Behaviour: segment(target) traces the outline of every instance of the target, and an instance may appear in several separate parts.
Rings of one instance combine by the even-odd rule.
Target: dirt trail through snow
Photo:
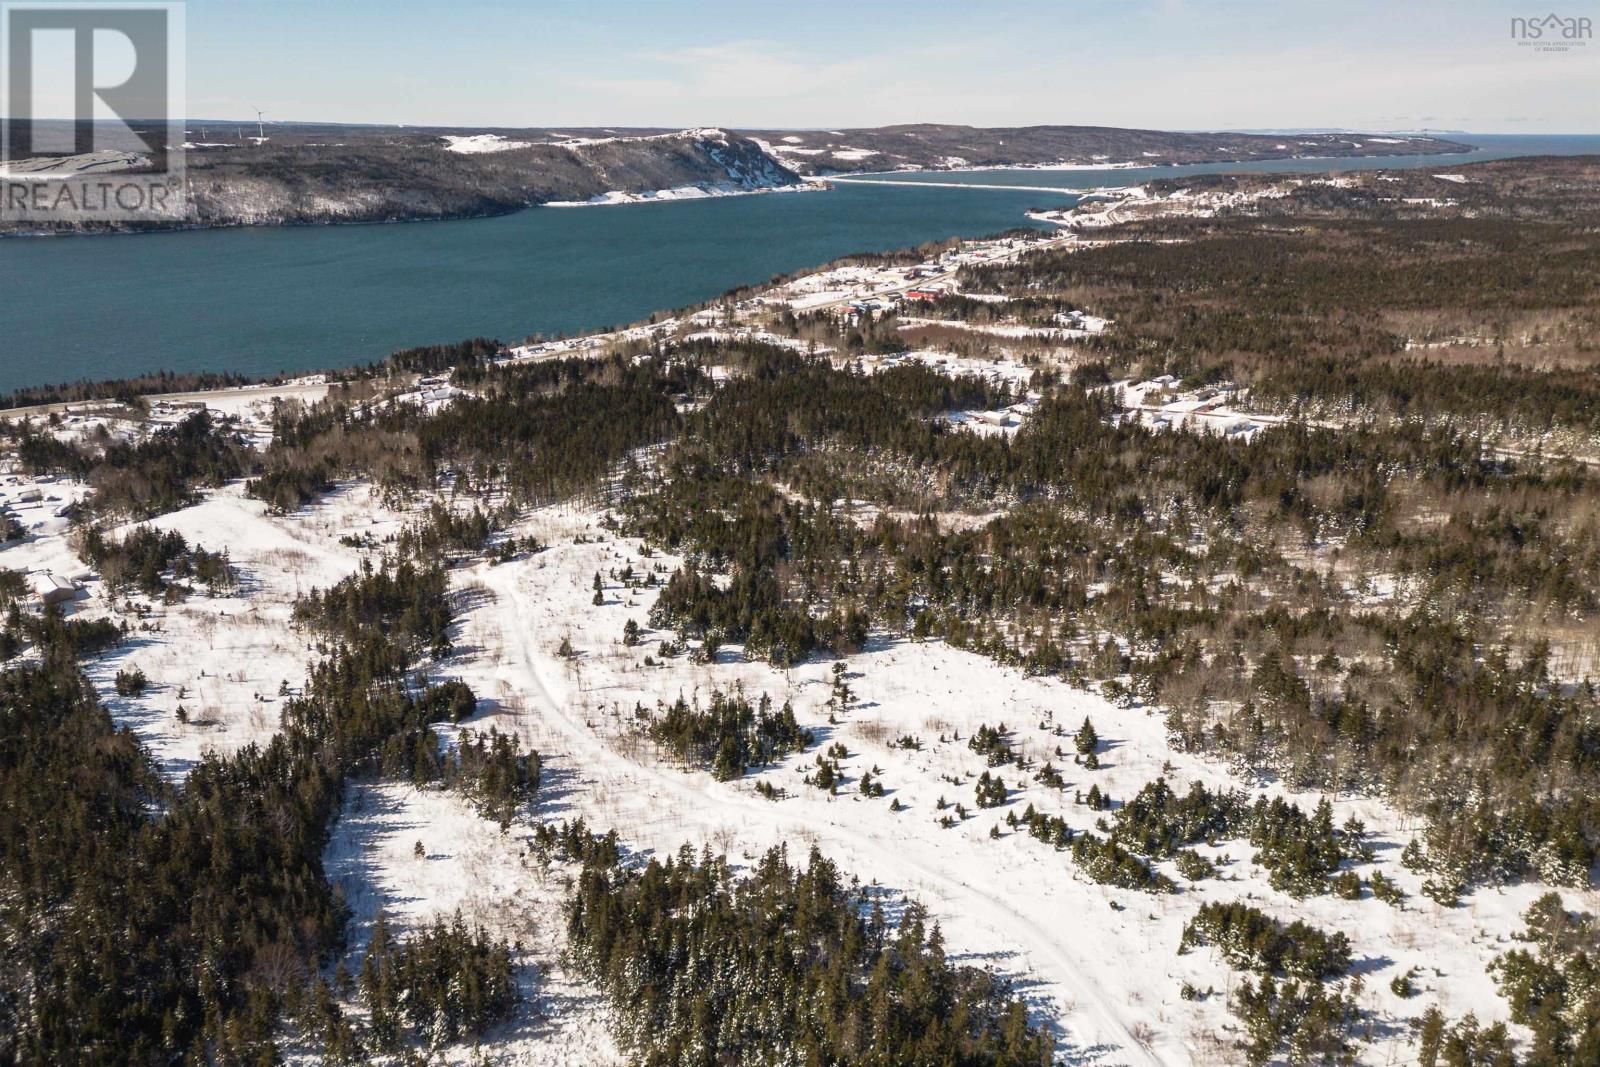
[[[983,888],[910,858],[888,832],[880,839],[752,797],[701,776],[689,776],[642,764],[614,750],[575,713],[568,685],[546,674],[545,654],[532,644],[541,629],[518,579],[518,567],[497,567],[478,570],[473,576],[510,605],[514,631],[504,633],[504,647],[522,667],[528,695],[546,715],[545,724],[558,731],[572,748],[567,754],[575,771],[609,769],[649,783],[657,792],[658,802],[674,804],[685,813],[710,807],[725,816],[731,810],[789,840],[805,836],[850,852],[853,872],[892,885],[926,891],[944,910],[967,913],[1002,935],[1010,947],[1018,948],[1032,971],[1068,993],[1074,1004],[1069,1024],[1081,1039],[1075,1053],[1085,1061],[1141,1067],[1176,1067],[1180,1063],[1142,1045],[1103,998],[1103,990],[1083,979],[1066,942],[1053,932],[1068,916],[1033,914],[1008,905]]]

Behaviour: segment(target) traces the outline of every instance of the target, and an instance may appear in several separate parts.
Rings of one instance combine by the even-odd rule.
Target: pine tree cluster
[[[918,904],[909,904],[893,927],[876,907],[865,908],[831,862],[813,851],[805,868],[794,868],[779,849],[770,851],[747,877],[734,876],[725,859],[685,849],[676,856],[630,871],[594,855],[587,859],[569,905],[568,929],[572,951],[584,973],[600,984],[615,1015],[622,1046],[641,1062],[676,1067],[714,1067],[735,1049],[740,1063],[759,1067],[793,1063],[1007,1067],[1044,1067],[1051,1062],[1051,1042],[1001,980],[988,972],[951,964],[944,954],[941,935]]]
[[[710,771],[718,780],[727,781],[742,777],[751,766],[767,766],[793,752],[801,751],[812,742],[812,734],[797,723],[790,703],[774,711],[770,696],[763,693],[754,704],[741,691],[727,692],[714,688],[706,705],[702,707],[697,696],[692,703],[681,696],[670,705],[660,704],[645,726],[645,734],[680,759]]]

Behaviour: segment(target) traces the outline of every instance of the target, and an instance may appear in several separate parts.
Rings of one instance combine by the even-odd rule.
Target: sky
[[[188,0],[187,14],[189,116],[243,119],[262,107],[270,119],[439,125],[796,128],[939,122],[979,125],[1084,124],[1171,129],[1305,128],[1432,129],[1517,133],[1600,133],[1600,39],[1565,53],[1536,52],[1511,40],[1510,18],[1554,12],[1600,20],[1600,0],[1236,0],[788,0],[520,0]]]

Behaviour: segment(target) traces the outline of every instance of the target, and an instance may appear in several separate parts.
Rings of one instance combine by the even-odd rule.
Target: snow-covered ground
[[[607,531],[600,511],[573,506],[538,510],[512,532],[537,536],[549,550],[508,563],[458,568],[451,580],[464,594],[455,655],[435,671],[468,682],[481,699],[477,716],[440,736],[491,726],[515,733],[545,758],[544,782],[536,808],[503,833],[458,795],[388,781],[354,783],[326,854],[327,871],[354,909],[348,967],[354,971],[378,911],[404,931],[456,913],[520,942],[525,1003],[515,1020],[488,1037],[495,1061],[533,1065],[618,1063],[597,994],[563,967],[560,907],[571,871],[537,864],[525,846],[533,822],[581,817],[642,855],[707,844],[747,863],[778,843],[799,854],[813,845],[891,896],[916,896],[933,910],[954,957],[1010,975],[1070,1064],[1205,1065],[1236,1059],[1225,993],[1238,978],[1212,951],[1176,955],[1181,928],[1204,901],[1245,899],[1283,920],[1299,918],[1352,937],[1364,1006],[1380,1026],[1363,1064],[1411,1062],[1407,1022],[1431,1006],[1492,1022],[1508,1015],[1485,970],[1544,886],[1477,889],[1451,910],[1420,896],[1420,878],[1399,866],[1399,852],[1417,828],[1377,799],[1333,797],[1338,821],[1355,814],[1370,827],[1379,869],[1410,894],[1403,908],[1327,896],[1298,901],[1272,889],[1242,841],[1199,850],[1221,862],[1222,876],[1158,897],[1088,882],[1065,855],[1004,823],[1029,805],[1090,831],[1100,816],[1072,799],[1092,784],[1121,801],[1163,774],[1180,791],[1191,781],[1280,793],[1273,783],[1241,783],[1222,765],[1171,747],[1160,709],[1121,706],[1056,680],[1032,677],[937,642],[914,643],[878,635],[846,664],[854,701],[829,722],[831,663],[822,658],[782,671],[725,647],[712,665],[662,655],[647,618],[656,592],[607,579],[603,606],[592,605],[592,577],[631,568],[663,578],[681,563]],[[233,593],[166,604],[115,599],[75,556],[62,509],[87,491],[75,483],[0,475],[0,500],[24,522],[29,539],[0,549],[0,567],[66,576],[84,587],[70,611],[129,620],[133,637],[86,668],[114,717],[137,733],[167,773],[178,779],[208,751],[232,752],[277,730],[283,681],[297,689],[315,650],[289,623],[295,597],[339,580],[410,517],[384,507],[369,485],[347,485],[292,516],[272,516],[235,483],[153,523],[210,550],[227,549],[241,581]],[[814,310],[953,278],[958,267],[1076,241],[1065,236],[1032,245],[976,241],[920,267],[841,267],[801,276],[751,301],[609,333],[512,349],[517,361],[597,353],[625,341],[752,338],[799,347],[759,325],[774,304]],[[792,704],[818,740],[811,750],[727,784],[674,764],[639,736],[633,708],[739,687]],[[1174,429],[1241,426],[1244,439],[1275,418],[1240,414],[1244,399],[1225,386],[1192,391],[1169,378],[1112,385],[1129,416]],[[974,783],[985,763],[966,744],[979,725],[1003,725],[1035,766],[1051,761],[1068,779],[1061,793],[1005,767],[1006,806],[979,810]],[[173,423],[199,402],[261,434],[275,398],[316,399],[328,390],[321,378],[160,400],[149,424]],[[979,359],[922,350],[851,359],[870,371],[914,361],[1025,388],[1034,367],[1013,356]],[[72,438],[148,431],[116,413],[75,407],[52,430]],[[848,748],[841,791],[830,796],[801,781],[819,750],[838,741]],[[947,417],[987,432],[1014,432],[1031,411],[1031,398],[1005,412],[951,412]],[[1088,716],[1104,741],[1099,771],[1074,765],[1070,734]],[[137,666],[152,682],[142,697],[117,697],[114,675]],[[417,384],[408,398],[430,406],[450,403],[456,391],[440,382]],[[1103,331],[1107,322],[1086,313],[1060,324],[1061,335]],[[1416,966],[1421,996],[1399,999],[1388,982]],[[1600,893],[1563,891],[1569,906],[1600,912]],[[944,829],[940,801],[967,806],[970,818]],[[868,799],[855,786],[870,768],[888,795]],[[621,642],[628,619],[646,629],[637,648]],[[1184,982],[1216,994],[1194,1002],[1179,995]],[[759,781],[783,792],[775,802],[755,792]],[[982,517],[950,516],[949,525],[970,526]],[[471,1050],[456,1048],[445,1059],[465,1063]],[[1293,796],[1308,809],[1321,797]]]
[[[1196,191],[1184,187],[1165,195],[1153,195],[1145,185],[1092,189],[1090,195],[1071,208],[1027,212],[1027,218],[1079,230],[1097,230],[1157,214],[1209,218],[1223,211],[1234,210],[1259,201],[1286,197],[1301,185],[1347,186],[1351,180],[1335,176],[1328,178],[1304,179],[1287,179],[1279,183],[1241,191]]]
[[[606,1031],[606,1008],[599,994],[565,969],[561,957],[567,943],[561,909],[572,873],[559,866],[542,867],[526,851],[524,826],[503,835],[496,824],[480,817],[463,796],[438,789],[418,789],[407,783],[383,782],[352,785],[325,858],[326,874],[353,910],[348,949],[343,961],[349,972],[357,975],[379,911],[395,930],[414,930],[459,913],[467,921],[521,947],[516,957],[523,1006],[514,1019],[484,1036],[483,1047],[493,1050],[492,1063],[539,1067],[621,1067],[625,1062]],[[471,1048],[456,1046],[440,1053],[445,1063],[474,1063]]]
[[[592,576],[631,568],[664,576],[681,563],[607,532],[598,511],[555,507],[534,513],[513,532],[538,536],[550,549],[514,562],[457,569],[452,581],[466,593],[455,655],[436,670],[468,682],[481,697],[479,714],[459,727],[440,727],[448,743],[461,728],[515,731],[546,760],[538,808],[503,834],[458,796],[383,781],[354,784],[327,854],[328,871],[354,907],[351,966],[380,907],[402,931],[456,913],[522,942],[524,1009],[490,1040],[500,1063],[615,1063],[596,994],[562,967],[559,906],[570,871],[541,868],[526,852],[530,821],[582,817],[644,855],[707,843],[746,863],[773,845],[819,849],[892,897],[915,896],[933,909],[955,957],[1011,975],[1039,1019],[1056,1029],[1066,1063],[1165,1065],[1224,1062],[1232,1036],[1223,993],[1238,978],[1213,952],[1175,954],[1182,926],[1203,901],[1246,899],[1282,919],[1301,918],[1352,937],[1365,1004],[1382,1026],[1363,1063],[1403,1061],[1408,1045],[1404,1024],[1432,1004],[1490,1021],[1507,1015],[1485,970],[1542,886],[1476,890],[1455,910],[1432,905],[1397,859],[1414,828],[1375,799],[1334,798],[1339,820],[1356,813],[1372,828],[1378,867],[1410,893],[1405,908],[1322,896],[1299,902],[1272,889],[1242,841],[1202,850],[1224,862],[1222,879],[1188,884],[1175,896],[1152,896],[1087,882],[1066,856],[1003,822],[1029,805],[1090,831],[1098,816],[1072,799],[1093,784],[1120,801],[1163,774],[1176,786],[1238,784],[1224,766],[1172,749],[1158,709],[1114,706],[1097,694],[1013,670],[937,642],[914,643],[880,636],[847,662],[854,702],[829,723],[830,663],[820,659],[783,671],[725,648],[713,665],[659,656],[662,634],[647,630],[654,589],[628,589],[607,578],[604,606],[592,606]],[[383,508],[366,485],[347,486],[294,516],[270,516],[235,485],[155,522],[209,548],[227,548],[241,578],[238,593],[131,612],[91,577],[74,611],[130,618],[133,639],[87,666],[115,718],[136,730],[168,772],[178,777],[207,750],[231,752],[276,730],[282,680],[296,687],[313,652],[287,621],[294,596],[348,575],[366,550],[340,541],[364,533],[380,541],[408,518]],[[818,739],[813,749],[729,784],[675,765],[638,735],[633,707],[736,687],[790,702]],[[974,780],[985,764],[965,743],[981,724],[1003,724],[1036,766],[1050,760],[1068,779],[1061,793],[1005,767],[998,771],[1011,793],[1004,809],[977,809]],[[81,572],[61,525],[0,553],[3,566]],[[831,796],[801,782],[819,749],[837,741],[847,746],[842,789]],[[1068,735],[1088,716],[1105,742],[1100,771],[1074,766]],[[144,697],[119,698],[112,689],[115,671],[136,666],[153,681]],[[1416,966],[1423,995],[1401,1001],[1387,983]],[[941,828],[939,801],[965,804],[972,816],[952,828]],[[857,793],[858,776],[870,767],[889,793],[878,800]],[[627,619],[647,628],[637,648],[621,643]],[[1563,893],[1572,906],[1600,910],[1596,893]],[[1197,1002],[1180,997],[1182,982],[1219,993]],[[181,686],[193,714],[185,725],[173,713]],[[782,790],[777,802],[756,794],[757,781]],[[577,650],[570,660],[557,653],[563,637]],[[18,497],[31,488],[18,481],[1,489]],[[921,748],[893,744],[909,734]]]
[[[297,693],[315,654],[310,638],[290,627],[293,600],[312,589],[331,585],[356,570],[361,550],[338,543],[341,537],[369,532],[378,541],[399,528],[401,518],[385,511],[364,485],[337,491],[321,502],[286,518],[268,515],[262,503],[244,496],[241,484],[233,484],[196,505],[151,520],[150,527],[180,532],[189,543],[211,551],[226,550],[239,581],[235,592],[213,597],[202,591],[171,604],[135,594],[115,597],[72,551],[64,519],[28,541],[0,551],[0,567],[79,578],[84,594],[69,607],[78,617],[127,619],[132,631],[129,639],[85,667],[116,721],[133,729],[168,775],[181,779],[206,752],[227,754],[276,734],[285,684]],[[150,686],[138,697],[119,697],[112,688],[118,670],[145,673]]]
[[[102,150],[80,154],[63,156],[36,156],[0,162],[0,177],[18,181],[58,179],[71,176],[94,175],[128,170],[149,165],[149,157],[137,153],[118,150]]]
[[[1196,432],[1221,434],[1231,439],[1244,442],[1251,441],[1265,427],[1285,422],[1284,417],[1244,411],[1241,396],[1232,387],[1220,386],[1184,390],[1176,377],[1165,375],[1151,380],[1116,382],[1109,389],[1130,419],[1156,430],[1188,430]]]
[[[840,265],[809,272],[764,291],[761,298],[765,303],[788,306],[796,311],[820,309],[843,304],[903,297],[908,291],[944,292],[953,290],[956,272],[963,266],[1006,261],[1042,249],[1062,247],[1075,241],[1075,235],[1065,233],[1032,241],[1012,239],[966,241],[933,260],[909,266],[898,264],[868,265]],[[982,294],[976,298],[993,301],[999,294]]]
[[[1048,340],[1081,340],[1103,331],[1107,324],[1106,320],[1088,316],[1073,320],[1076,325],[1041,326],[1012,322],[996,322],[974,323],[961,320],[925,318],[903,314],[899,320],[901,329],[915,329],[927,327],[942,327],[1006,338]]]
[[[561,208],[664,202],[769,193],[816,191],[823,189],[823,185],[811,181],[790,185],[753,188],[748,184],[730,180],[725,182],[710,182],[635,193],[616,191],[609,191],[581,201],[551,201],[542,206]]]
[[[145,398],[150,410],[147,417],[114,401],[100,400],[40,405],[0,412],[0,418],[49,432],[61,440],[84,443],[102,424],[112,436],[131,441],[163,425],[175,424],[203,407],[218,417],[238,419],[240,429],[257,444],[268,443],[274,406],[282,401],[317,402],[327,397],[330,387],[325,374],[312,374],[278,382],[182,393],[154,394]]]
[[[511,140],[499,134],[486,134],[472,135],[444,135],[443,139],[446,143],[445,151],[460,154],[489,154],[529,147],[533,142]]]
[[[636,572],[679,561],[645,553],[637,542],[605,535],[596,513],[553,509],[535,516],[526,527],[553,547],[538,556],[459,575],[478,595],[462,626],[467,655],[449,666],[485,699],[479,722],[516,732],[545,756],[552,791],[542,815],[582,815],[595,827],[617,827],[631,847],[657,853],[706,842],[748,862],[772,845],[818,846],[859,877],[927,902],[943,925],[952,952],[1014,976],[1042,1019],[1055,1021],[1071,1062],[1178,1064],[1215,1061],[1215,1036],[1229,1027],[1222,995],[1191,1003],[1178,995],[1182,981],[1225,991],[1235,977],[1213,953],[1175,954],[1181,927],[1202,901],[1247,897],[1282,919],[1301,918],[1350,934],[1367,986],[1363,1003],[1390,1027],[1363,1059],[1378,1064],[1407,1048],[1401,1023],[1434,1003],[1494,1020],[1507,1014],[1485,970],[1541,887],[1477,891],[1462,908],[1445,910],[1417,895],[1420,879],[1399,866],[1398,854],[1414,829],[1377,801],[1337,798],[1337,818],[1356,813],[1371,826],[1380,868],[1412,894],[1403,911],[1375,901],[1320,897],[1301,902],[1271,889],[1242,842],[1207,851],[1228,859],[1222,880],[1193,884],[1174,897],[1155,897],[1086,882],[1063,854],[1004,826],[1004,815],[1032,805],[1092,830],[1096,814],[1072,803],[1071,793],[1094,784],[1121,800],[1163,773],[1179,788],[1196,779],[1215,787],[1234,784],[1225,768],[1171,749],[1161,715],[1151,708],[1123,708],[1055,681],[1029,677],[941,644],[878,640],[848,662],[856,702],[833,724],[828,723],[829,663],[819,661],[782,671],[724,650],[714,665],[696,665],[681,656],[647,668],[661,634],[648,633],[638,648],[624,648],[620,634],[628,618],[646,626],[652,592],[608,586],[604,607],[590,605],[592,575],[631,565]],[[726,785],[663,760],[630,724],[633,706],[736,687],[790,701],[824,746],[840,740],[850,751],[840,795],[828,796],[801,783],[815,749]],[[972,784],[984,764],[965,744],[978,725],[1004,722],[1017,745],[1039,763],[1051,759],[1069,778],[1064,795],[1001,769],[1012,796],[1004,809],[977,811]],[[1055,753],[1085,716],[1091,717],[1110,751],[1101,770],[1088,773]],[[1388,981],[1418,965],[1425,995],[1404,1001],[1389,992]],[[973,808],[974,816],[951,830],[938,825],[938,799]],[[873,766],[890,795],[869,800],[854,791],[859,774]],[[787,795],[773,803],[754,792],[756,781],[770,782]],[[1591,910],[1599,903],[1592,893],[1567,893],[1569,900]],[[920,751],[890,744],[907,733],[921,740]],[[563,637],[578,651],[570,661],[556,653]]]

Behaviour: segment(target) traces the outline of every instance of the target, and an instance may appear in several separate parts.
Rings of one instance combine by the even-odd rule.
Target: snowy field
[[[1169,898],[1110,888],[1084,880],[1065,856],[1003,822],[1029,804],[1091,831],[1097,815],[1071,800],[1092,783],[1120,801],[1163,773],[1180,790],[1196,779],[1216,788],[1234,783],[1224,767],[1173,751],[1154,709],[1116,707],[1095,694],[1017,672],[940,644],[879,640],[847,664],[856,702],[828,724],[829,664],[818,660],[787,671],[743,660],[736,648],[725,648],[714,665],[694,665],[681,656],[647,668],[658,633],[627,649],[620,636],[628,618],[646,627],[651,593],[608,586],[604,607],[590,605],[592,574],[678,563],[606,534],[593,513],[551,512],[535,517],[527,528],[553,547],[532,559],[462,573],[459,580],[480,592],[462,624],[468,654],[450,666],[484,698],[480,720],[516,732],[545,755],[556,792],[540,804],[544,818],[582,816],[596,827],[617,827],[631,847],[656,854],[707,842],[749,862],[774,843],[799,851],[815,844],[863,880],[926,902],[943,924],[952,952],[1012,976],[1042,1018],[1056,1022],[1066,1062],[1169,1064],[1219,1062],[1230,1024],[1223,1001],[1235,974],[1212,952],[1175,955],[1182,926],[1203,901],[1247,898],[1283,921],[1299,918],[1351,935],[1367,1007],[1386,1023],[1363,1060],[1385,1064],[1410,1046],[1403,1022],[1435,1003],[1488,1020],[1507,1015],[1484,968],[1501,951],[1539,886],[1479,891],[1453,910],[1419,897],[1420,878],[1400,866],[1398,856],[1414,828],[1374,800],[1336,800],[1337,819],[1357,814],[1372,830],[1379,868],[1411,894],[1403,911],[1374,900],[1348,901],[1329,896],[1300,901],[1272,889],[1243,842],[1202,850],[1225,864],[1223,879],[1190,884]],[[817,731],[817,747],[731,784],[670,766],[630,725],[633,706],[736,687],[792,702],[802,722]],[[1006,807],[978,811],[971,797],[984,763],[965,743],[978,726],[1004,723],[1014,732],[1014,744],[1040,764],[1049,759],[1068,776],[1064,793],[1001,771],[1011,792]],[[834,797],[801,783],[817,749],[837,741],[848,747],[845,784]],[[1055,753],[1088,715],[1110,750],[1100,770],[1088,773]],[[972,817],[948,830],[938,823],[940,798],[972,808]],[[1415,966],[1423,995],[1402,1001],[1387,984]],[[854,791],[857,778],[870,767],[889,792],[870,800]],[[1219,994],[1191,1003],[1178,994],[1184,981]],[[1566,893],[1569,903],[1592,910],[1600,903],[1593,893]],[[757,794],[756,782],[768,782],[785,794],[776,803]],[[920,751],[890,744],[907,733],[921,740]],[[577,652],[569,661],[556,654],[564,636]],[[1307,809],[1320,797],[1294,796]]]
[[[956,957],[1010,975],[1038,1017],[1055,1028],[1065,1063],[1154,1065],[1227,1062],[1232,1035],[1224,995],[1237,977],[1213,951],[1175,954],[1182,926],[1203,901],[1246,899],[1284,921],[1297,917],[1351,936],[1365,1005],[1382,1024],[1363,1062],[1406,1062],[1406,1022],[1434,1003],[1490,1021],[1507,1015],[1486,971],[1541,886],[1476,890],[1460,908],[1444,909],[1419,895],[1420,879],[1397,862],[1414,829],[1376,800],[1336,798],[1337,819],[1357,814],[1373,831],[1376,865],[1410,894],[1403,908],[1325,896],[1300,901],[1272,889],[1243,841],[1200,850],[1222,863],[1223,875],[1161,897],[1094,884],[1078,873],[1067,855],[1005,824],[1029,805],[1091,831],[1099,815],[1073,799],[1092,784],[1120,802],[1163,774],[1180,791],[1195,779],[1217,788],[1237,783],[1223,766],[1172,749],[1157,709],[1121,706],[1055,680],[1035,678],[945,645],[876,638],[846,665],[853,700],[830,721],[831,662],[819,659],[786,671],[746,660],[733,645],[709,665],[660,655],[661,634],[647,629],[654,588],[624,588],[612,572],[669,574],[681,562],[609,533],[595,510],[545,509],[512,532],[539,537],[550,549],[513,562],[456,569],[452,580],[463,596],[454,657],[437,666],[439,677],[461,677],[480,695],[479,714],[457,727],[439,727],[448,744],[463,728],[513,731],[543,755],[546,770],[537,809],[504,834],[456,794],[373,781],[353,786],[327,854],[328,874],[351,902],[355,918],[346,966],[355,969],[377,910],[405,930],[457,912],[521,943],[525,1008],[494,1040],[504,1063],[614,1063],[595,992],[563,970],[560,904],[571,871],[541,868],[525,848],[532,821],[583,818],[596,828],[615,828],[639,857],[708,843],[744,863],[779,843],[798,856],[814,845],[892,900],[914,897],[932,908]],[[94,579],[73,611],[130,618],[135,637],[87,668],[115,717],[138,733],[170,775],[181,777],[205,751],[228,752],[271,735],[277,725],[282,680],[296,686],[314,652],[288,621],[293,597],[346,576],[371,549],[339,543],[354,533],[379,542],[407,521],[355,484],[290,517],[271,516],[233,485],[155,522],[209,548],[227,548],[241,579],[236,594],[166,605],[108,604]],[[811,749],[728,784],[677,765],[640,736],[633,708],[735,688],[789,702],[817,738]],[[985,811],[974,804],[975,779],[986,765],[965,743],[980,725],[1003,725],[1035,765],[1050,761],[1067,776],[1063,792],[1003,767],[1008,803]],[[0,552],[0,563],[81,571],[61,530],[41,530],[34,540]],[[801,781],[818,751],[838,741],[848,749],[841,789],[832,796]],[[1104,741],[1101,769],[1074,766],[1070,734],[1088,716]],[[142,668],[153,683],[141,698],[118,698],[111,685],[117,669]],[[1389,990],[1389,980],[1416,967],[1421,995],[1404,1001]],[[869,768],[887,789],[882,799],[860,796],[855,784]],[[939,801],[966,806],[971,817],[945,829]],[[1600,910],[1596,893],[1564,892],[1570,906]],[[646,630],[635,648],[621,642],[629,618]],[[591,604],[594,573],[606,576],[603,607]],[[181,691],[195,713],[183,724],[172,714]],[[1183,982],[1216,994],[1193,1002],[1179,995]],[[758,781],[781,791],[776,802],[756,793]]]

